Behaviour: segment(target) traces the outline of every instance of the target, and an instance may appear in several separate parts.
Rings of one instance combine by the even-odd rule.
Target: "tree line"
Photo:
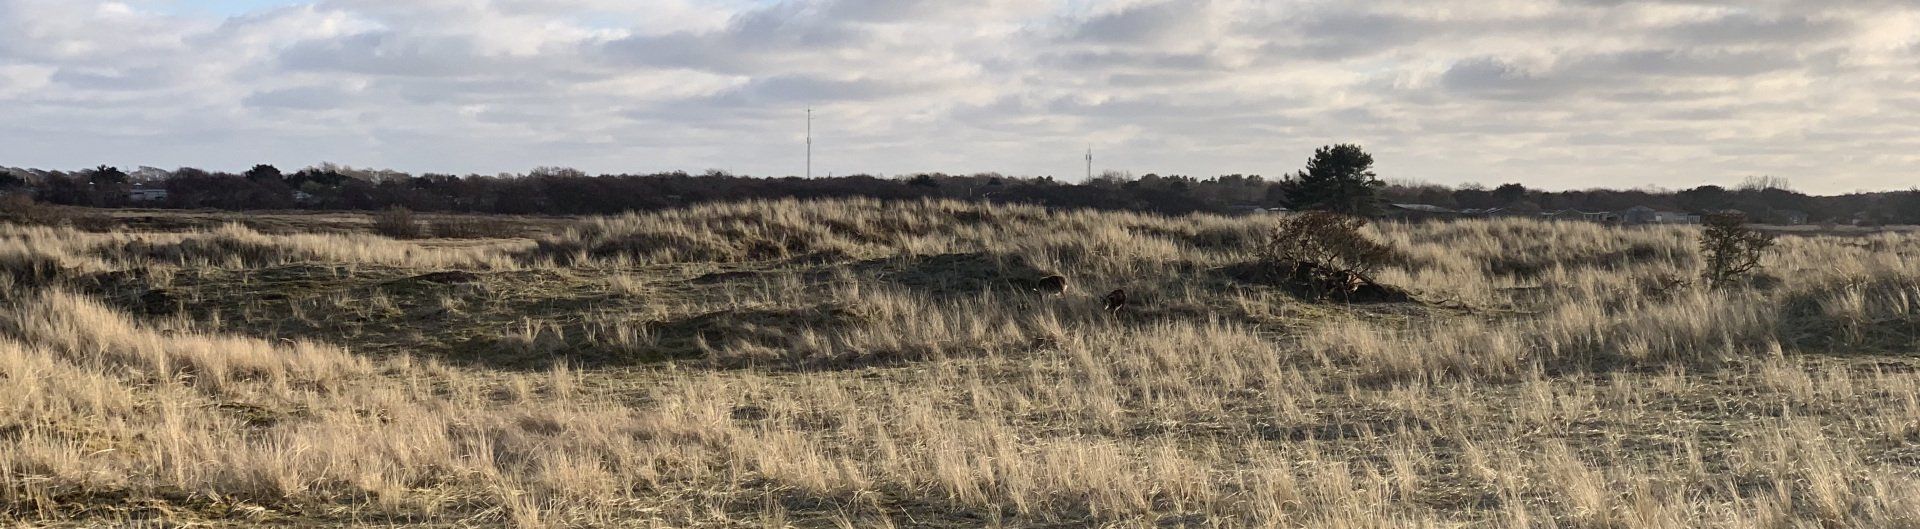
[[[1065,182],[1046,176],[922,173],[888,177],[853,175],[819,178],[742,176],[724,172],[591,175],[567,168],[540,168],[521,174],[479,175],[415,174],[323,164],[288,172],[263,164],[238,174],[189,168],[124,170],[106,165],[79,171],[0,168],[0,194],[24,194],[46,203],[81,206],[245,210],[376,210],[397,207],[426,212],[576,215],[652,210],[705,202],[755,199],[866,197],[880,199],[944,198],[1034,204],[1051,207],[1149,211],[1168,214],[1247,211],[1272,208],[1317,209],[1361,214],[1378,213],[1386,204],[1411,203],[1454,209],[1493,209],[1521,215],[1563,210],[1618,211],[1637,206],[1699,214],[1738,208],[1757,221],[1772,222],[1790,212],[1802,212],[1814,222],[1920,224],[1920,190],[1813,196],[1788,189],[1783,179],[1762,176],[1735,187],[1705,185],[1677,191],[1601,189],[1550,191],[1509,183],[1490,188],[1478,185],[1453,186],[1381,180],[1372,170],[1372,157],[1356,145],[1335,145],[1319,149],[1301,171],[1273,179],[1241,173],[1208,177],[1108,172],[1084,182]],[[164,198],[141,202],[131,191],[137,188],[166,189]]]

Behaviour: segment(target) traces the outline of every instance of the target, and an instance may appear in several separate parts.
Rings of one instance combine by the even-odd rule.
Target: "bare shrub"
[[[113,229],[117,225],[111,217],[74,207],[38,203],[27,195],[14,195],[0,196],[0,222],[11,222],[26,225],[51,226],[65,226],[88,231],[104,231]]]
[[[1404,291],[1379,284],[1368,276],[1385,264],[1393,254],[1391,247],[1372,240],[1360,232],[1366,221],[1361,218],[1326,212],[1311,212],[1289,217],[1281,221],[1270,238],[1260,249],[1260,260],[1250,269],[1236,273],[1246,279],[1280,284],[1299,296],[1317,300],[1336,299],[1347,301],[1403,301],[1411,298]]]
[[[1361,273],[1372,273],[1385,263],[1392,253],[1391,248],[1368,238],[1359,231],[1367,224],[1364,218],[1326,212],[1310,212],[1288,217],[1282,221],[1262,248],[1262,260],[1267,264],[1290,269],[1310,264],[1333,269]]]
[[[399,239],[409,239],[422,238],[426,236],[423,224],[417,219],[411,211],[403,207],[396,206],[373,215],[373,228],[376,233],[389,237]]]
[[[518,235],[518,231],[513,223],[501,218],[469,216],[438,219],[430,222],[432,235],[441,238],[470,239],[501,238],[511,238]]]
[[[1699,239],[1701,251],[1705,258],[1703,277],[1711,287],[1720,288],[1744,279],[1757,268],[1763,253],[1774,244],[1773,237],[1747,227],[1745,214],[1729,212],[1708,215],[1704,220],[1705,227]]]

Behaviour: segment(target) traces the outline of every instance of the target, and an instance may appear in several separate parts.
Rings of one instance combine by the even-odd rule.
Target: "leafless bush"
[[[1360,231],[1366,222],[1362,218],[1327,212],[1310,212],[1283,219],[1261,250],[1260,260],[1253,271],[1252,279],[1277,283],[1304,297],[1315,299],[1338,299],[1346,301],[1403,301],[1411,298],[1404,291],[1378,284],[1368,276],[1386,263],[1393,253],[1391,247],[1368,238]]]
[[[443,238],[470,239],[495,238],[509,238],[517,236],[518,232],[514,224],[504,219],[487,217],[452,217],[430,221],[432,236]]]
[[[103,231],[112,229],[117,225],[111,217],[74,207],[38,203],[30,197],[23,195],[0,196],[0,222],[12,222],[25,225],[52,226],[65,226],[88,231]]]
[[[1720,288],[1744,278],[1757,267],[1764,252],[1774,244],[1773,237],[1747,227],[1745,214],[1738,213],[1719,213],[1708,215],[1704,220],[1705,227],[1699,239],[1701,251],[1705,258],[1704,278],[1713,288]]]
[[[1261,249],[1261,260],[1270,265],[1291,268],[1307,265],[1314,265],[1363,274],[1379,270],[1393,250],[1359,232],[1360,226],[1367,226],[1367,219],[1322,211],[1286,217]]]
[[[1362,273],[1374,272],[1391,256],[1391,249],[1387,246],[1369,239],[1360,231],[1367,221],[1363,218],[1326,212],[1310,212],[1291,216],[1282,220],[1262,249],[1261,259],[1267,264],[1290,269],[1309,264],[1340,270]]]
[[[411,211],[403,207],[396,206],[373,215],[373,225],[375,233],[398,239],[410,239],[423,238],[426,234],[423,224],[417,220]]]

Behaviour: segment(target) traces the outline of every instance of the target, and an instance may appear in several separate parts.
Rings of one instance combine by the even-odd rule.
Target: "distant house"
[[[1700,216],[1681,212],[1660,211],[1656,213],[1655,223],[1664,224],[1696,224],[1700,223]]]
[[[1581,221],[1603,223],[1616,222],[1620,219],[1618,214],[1611,212],[1590,212],[1573,209],[1567,209],[1540,213],[1542,218],[1550,220],[1560,220]]]
[[[1776,214],[1784,225],[1801,225],[1806,224],[1809,220],[1809,214],[1802,211],[1787,209],[1789,210],[1777,210]]]
[[[1620,212],[1617,216],[1620,223],[1630,225],[1653,224],[1698,224],[1699,216],[1682,212],[1664,211],[1645,206],[1635,206]]]
[[[293,190],[291,196],[295,203],[303,205],[307,205],[313,203],[315,200],[315,196],[307,192],[299,190]]]
[[[1460,212],[1449,208],[1427,204],[1393,203],[1386,206],[1384,213],[1385,217],[1406,220],[1424,220],[1450,218],[1456,218],[1460,216]]]
[[[1249,215],[1267,213],[1268,210],[1259,206],[1250,205],[1227,206],[1226,213],[1233,215]]]
[[[1417,211],[1429,213],[1457,213],[1456,210],[1434,205],[1423,204],[1399,203],[1390,204],[1394,208],[1411,211]]]
[[[1619,217],[1622,223],[1627,224],[1648,224],[1655,223],[1658,216],[1658,211],[1650,207],[1642,205],[1629,208],[1620,212]]]
[[[129,191],[128,199],[133,202],[145,203],[156,202],[161,202],[167,200],[169,196],[168,190],[164,188],[144,185],[138,185]]]

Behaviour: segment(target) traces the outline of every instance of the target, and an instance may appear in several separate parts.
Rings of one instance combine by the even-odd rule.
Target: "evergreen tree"
[[[283,174],[278,168],[272,165],[264,164],[260,164],[253,167],[244,173],[245,178],[252,182],[259,183],[271,182],[278,183],[283,181]]]
[[[1308,162],[1305,169],[1280,183],[1290,207],[1297,210],[1321,210],[1353,215],[1371,215],[1378,212],[1377,195],[1384,184],[1372,170],[1373,158],[1358,145],[1340,144],[1319,148]]]
[[[129,179],[128,175],[124,172],[117,168],[105,165],[102,165],[88,172],[88,179],[90,183],[103,186],[110,185],[118,185],[127,183]]]

